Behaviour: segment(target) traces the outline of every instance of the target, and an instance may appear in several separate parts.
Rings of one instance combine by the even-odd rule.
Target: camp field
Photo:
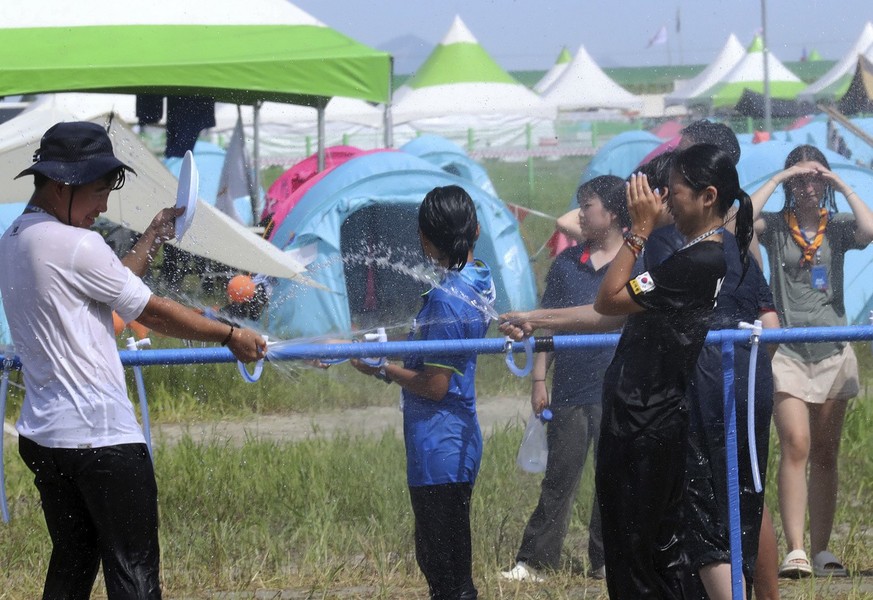
[[[350,433],[293,441],[267,440],[251,432],[236,444],[219,435],[199,434],[158,446],[155,457],[161,515],[162,573],[165,598],[427,598],[426,587],[414,561],[411,513],[406,489],[403,444],[395,432],[373,435]],[[245,423],[293,415],[311,417],[313,434],[344,411],[397,405],[397,388],[356,374],[345,364],[324,372],[292,365],[268,368],[258,385],[245,384],[231,364],[144,369],[153,424],[176,424]],[[482,598],[606,599],[605,585],[585,577],[586,530],[594,480],[590,463],[586,468],[565,546],[566,568],[539,586],[503,581],[497,572],[512,565],[524,525],[537,501],[539,478],[519,472],[514,461],[524,423],[514,417],[493,428],[487,437],[482,466],[473,501],[474,576]],[[783,599],[873,599],[873,504],[869,500],[873,471],[873,358],[869,344],[857,344],[856,351],[862,363],[862,396],[851,402],[841,449],[840,491],[832,549],[856,575],[843,581],[815,579],[780,582]],[[12,522],[0,527],[0,599],[38,597],[51,548],[31,476],[18,457],[13,444],[7,443],[5,463]],[[555,216],[567,209],[584,165],[584,158],[535,162],[532,186],[525,163],[485,163],[502,199]],[[504,398],[513,416],[526,405],[527,382],[510,375],[499,356],[482,356],[477,387],[482,398]],[[550,221],[530,215],[521,226],[530,254],[534,254],[553,231]],[[772,435],[767,500],[781,538],[775,491],[775,466],[779,449]],[[539,285],[549,265],[544,252],[534,262]],[[13,390],[6,414],[17,415],[22,392]],[[105,597],[99,578],[93,597]]]

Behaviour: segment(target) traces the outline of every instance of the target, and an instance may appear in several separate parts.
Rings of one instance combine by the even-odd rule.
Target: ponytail
[[[736,215],[735,235],[742,265],[742,275],[739,282],[742,282],[748,268],[748,252],[754,233],[753,205],[750,197],[742,188],[738,188],[737,197],[739,205]]]

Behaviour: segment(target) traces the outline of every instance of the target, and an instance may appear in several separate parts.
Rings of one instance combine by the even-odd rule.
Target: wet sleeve
[[[151,292],[147,286],[123,264],[99,235],[93,232],[84,236],[74,251],[71,262],[72,271],[71,276],[72,285],[86,297],[109,306],[126,322],[136,319],[143,311],[151,296]]]
[[[847,213],[836,213],[828,227],[828,234],[830,238],[830,242],[833,246],[843,250],[856,249],[864,249],[867,245],[860,245],[855,238],[856,222],[854,215]]]
[[[759,241],[767,250],[769,252],[774,242],[776,230],[779,226],[777,219],[782,218],[781,213],[763,212],[759,215],[764,221],[765,225],[765,229],[763,233],[758,236]]]
[[[428,309],[425,316],[426,322],[422,328],[422,340],[452,340],[463,339],[467,338],[462,316],[448,303],[442,299],[434,298],[428,302]],[[424,365],[447,368],[462,376],[467,362],[467,357],[460,355],[442,355],[437,354],[424,357]]]
[[[717,296],[725,270],[723,254],[719,245],[717,255],[710,250],[702,251],[696,248],[691,251],[677,253],[656,267],[630,280],[626,287],[633,300],[648,310],[665,311],[674,311],[686,308],[712,306]],[[720,265],[716,258],[722,259]]]

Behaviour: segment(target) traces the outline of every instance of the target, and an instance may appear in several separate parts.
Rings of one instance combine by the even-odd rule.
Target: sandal
[[[848,577],[848,571],[830,551],[820,551],[813,559],[813,572],[816,577]]]
[[[799,579],[811,575],[813,571],[808,558],[804,550],[800,549],[796,549],[787,554],[779,569],[778,575],[780,578]]]

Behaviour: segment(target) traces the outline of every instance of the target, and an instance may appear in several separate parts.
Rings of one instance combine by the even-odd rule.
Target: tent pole
[[[325,167],[325,112],[326,102],[320,99],[317,108],[317,168],[318,172],[324,171]]]
[[[384,106],[383,115],[384,139],[384,144],[385,148],[393,148],[393,117],[392,113],[393,97],[393,71],[394,59],[392,55],[390,58],[390,73],[388,81],[388,100]]]
[[[251,197],[252,201],[252,211],[253,225],[257,225],[259,221],[258,216],[258,207],[260,183],[259,176],[259,114],[261,105],[261,101],[256,101],[253,106],[253,187],[254,191]]]
[[[766,0],[761,0],[762,41],[763,45],[762,53],[763,59],[763,75],[764,79],[763,83],[764,99],[764,130],[768,133],[772,131],[772,120],[771,99],[770,82],[768,62],[768,52],[766,13]]]
[[[248,160],[248,154],[245,150],[245,136],[243,122],[242,109],[241,105],[237,104],[237,110],[238,122],[242,135],[243,154],[242,158],[243,162],[242,168],[246,178],[246,185],[249,194],[253,217],[256,220],[255,211],[256,200],[255,191],[256,188],[253,187],[252,166]],[[257,224],[254,219],[252,224]]]

